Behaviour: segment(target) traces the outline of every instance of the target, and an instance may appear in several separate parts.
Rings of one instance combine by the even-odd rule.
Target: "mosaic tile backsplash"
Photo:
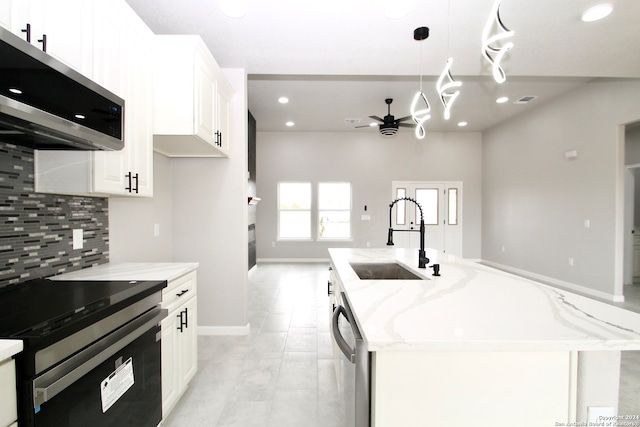
[[[81,269],[108,262],[109,252],[108,211],[108,198],[82,197],[34,193],[34,154],[32,149],[13,145],[0,141],[0,287],[16,284],[28,280]],[[72,250],[72,229],[83,229],[83,249]]]

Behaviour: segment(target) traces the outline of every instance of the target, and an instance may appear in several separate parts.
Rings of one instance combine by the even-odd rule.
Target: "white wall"
[[[365,247],[368,241],[373,248],[386,245],[388,224],[388,206],[391,201],[391,181],[399,180],[463,181],[464,195],[462,218],[464,224],[463,257],[480,258],[481,204],[481,137],[479,133],[431,133],[422,141],[416,139],[409,129],[392,139],[381,138],[376,132],[345,133],[257,132],[257,195],[262,199],[257,208],[256,234],[258,260],[273,259],[328,259],[328,247]],[[282,181],[312,181],[315,189],[318,181],[348,181],[352,183],[352,226],[353,242],[277,242],[277,182]],[[365,204],[371,221],[361,221]]]
[[[154,198],[140,198],[110,197],[109,202],[109,226],[110,262],[168,262],[172,260],[173,217],[172,212],[172,178],[169,158],[154,152]],[[154,237],[154,224],[159,224],[159,237]]]
[[[624,136],[622,125],[640,119],[640,80],[600,80],[589,83],[540,107],[483,133],[483,197],[482,256],[485,260],[580,286],[613,297],[622,293],[622,235]],[[565,150],[578,150],[578,158],[573,161],[564,159]],[[585,228],[584,220],[590,220],[590,228]],[[569,266],[569,258],[573,258],[574,266]]]

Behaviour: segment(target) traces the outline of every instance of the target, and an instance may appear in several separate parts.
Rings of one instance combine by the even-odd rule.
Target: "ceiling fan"
[[[398,127],[415,127],[415,124],[403,123],[402,122],[412,119],[412,115],[396,119],[390,112],[390,106],[393,101],[392,97],[384,100],[388,107],[388,114],[382,118],[375,116],[369,116],[369,118],[376,120],[380,122],[379,127],[379,133],[383,136],[391,137],[395,135],[398,131]],[[373,125],[356,126],[356,128],[361,128],[365,127],[374,126]]]

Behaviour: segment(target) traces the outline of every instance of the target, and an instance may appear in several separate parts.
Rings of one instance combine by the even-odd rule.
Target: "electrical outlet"
[[[159,237],[160,235],[160,224],[156,223],[155,225],[154,223],[154,234],[153,232],[154,237]]]
[[[83,247],[83,229],[73,229],[72,232],[72,248],[75,250],[84,248]]]
[[[506,249],[504,245],[501,247],[501,251],[504,252],[506,251]]]
[[[574,265],[574,260],[571,256],[568,260],[568,265],[573,267]]]

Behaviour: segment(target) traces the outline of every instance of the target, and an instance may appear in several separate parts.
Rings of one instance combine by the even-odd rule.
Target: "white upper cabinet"
[[[225,76],[199,36],[183,35],[156,36],[154,55],[154,150],[170,157],[229,157],[229,104],[233,91]]]
[[[84,0],[3,0],[0,4],[0,24],[14,33],[79,72],[90,77],[92,72],[91,52],[92,48],[92,14],[93,2]]]
[[[153,197],[153,118],[151,64],[154,34],[150,30],[124,1],[81,0],[91,5],[92,15],[89,19],[92,29],[92,80],[125,100],[125,147],[119,151],[35,151],[36,191],[41,192],[97,196],[112,195]],[[73,23],[67,20],[68,26]]]

